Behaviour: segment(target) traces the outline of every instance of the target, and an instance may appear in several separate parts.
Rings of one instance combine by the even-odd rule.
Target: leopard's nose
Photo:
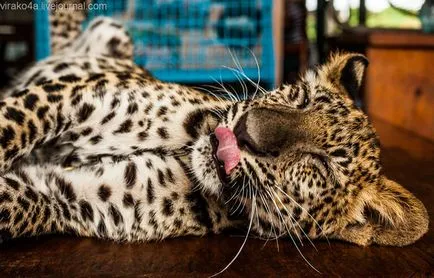
[[[311,140],[310,131],[315,125],[311,123],[310,117],[304,113],[291,110],[275,109],[264,107],[252,108],[243,114],[235,125],[234,132],[241,149],[257,156],[269,156],[276,157],[293,147],[301,144],[305,144]]]
[[[247,112],[240,118],[235,127],[234,130],[235,137],[237,138],[238,146],[242,149],[251,153],[259,156],[263,156],[266,155],[266,151],[262,150],[249,133],[248,130],[247,126],[248,112]]]

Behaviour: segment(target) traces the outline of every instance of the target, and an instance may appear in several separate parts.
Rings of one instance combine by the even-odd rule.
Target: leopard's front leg
[[[22,236],[28,236],[49,233],[55,231],[64,230],[65,226],[65,216],[67,212],[61,206],[65,204],[63,200],[58,200],[46,192],[42,192],[35,187],[34,181],[29,178],[24,172],[20,172],[6,174],[0,178],[0,244],[6,240]]]
[[[68,171],[56,165],[34,166],[25,166],[16,171],[5,174],[0,180],[0,234],[3,239],[39,235],[49,233],[66,233],[125,241],[134,241],[158,239],[183,235],[202,235],[208,232],[217,232],[230,225],[226,212],[215,197],[207,197],[198,191],[194,191],[195,186],[187,175],[182,161],[172,157],[163,158],[151,153],[144,154],[119,162],[106,161],[93,167],[83,167]]]

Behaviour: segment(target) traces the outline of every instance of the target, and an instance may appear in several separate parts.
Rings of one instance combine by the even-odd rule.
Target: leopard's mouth
[[[213,132],[210,136],[210,141],[212,149],[212,158],[214,162],[217,171],[217,175],[219,179],[223,186],[227,186],[229,182],[227,174],[225,172],[224,166],[223,162],[218,159],[217,156],[217,150],[219,142],[218,141],[214,133]]]

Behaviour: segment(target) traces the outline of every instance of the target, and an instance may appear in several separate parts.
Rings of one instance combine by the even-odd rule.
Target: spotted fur
[[[386,178],[381,171],[378,139],[367,117],[353,103],[348,95],[359,88],[367,62],[363,56],[355,54],[336,55],[329,63],[314,72],[310,72],[295,85],[285,85],[261,97],[235,102],[217,98],[184,86],[159,81],[121,55],[108,57],[104,47],[91,51],[74,49],[75,45],[93,45],[98,31],[109,19],[96,19],[82,35],[78,34],[83,43],[65,42],[61,53],[41,62],[22,75],[0,104],[0,234],[2,239],[51,233],[66,233],[125,241],[153,240],[190,234],[197,235],[219,232],[226,228],[252,223],[252,231],[263,237],[293,236],[338,238],[362,245],[374,243],[389,245],[405,245],[414,242],[427,231],[428,217],[423,204],[400,185]],[[215,139],[212,131],[219,125],[234,130],[241,152],[241,162],[230,175],[222,174],[215,156]],[[122,28],[108,26],[100,30],[112,30],[115,38]]]

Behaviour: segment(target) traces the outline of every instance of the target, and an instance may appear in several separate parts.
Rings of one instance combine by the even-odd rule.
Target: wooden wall
[[[365,100],[369,114],[386,121],[396,126],[401,127],[434,141],[434,36],[411,32],[377,32],[370,35],[367,53],[370,63],[367,72],[367,79]]]

